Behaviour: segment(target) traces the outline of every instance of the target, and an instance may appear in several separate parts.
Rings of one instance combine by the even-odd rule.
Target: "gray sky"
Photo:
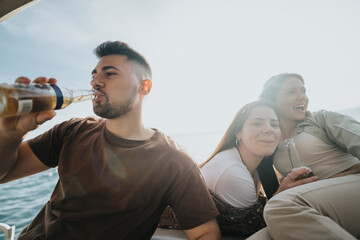
[[[60,85],[75,88],[90,88],[91,72],[97,61],[92,51],[98,44],[108,40],[123,40],[144,55],[149,61],[153,71],[153,88],[145,103],[144,112],[145,124],[168,133],[180,133],[224,130],[229,124],[236,111],[244,104],[257,98],[265,81],[273,75],[284,72],[295,72],[304,76],[310,100],[309,110],[327,109],[336,110],[359,107],[360,64],[360,1],[354,0],[224,0],[75,0],[43,0],[0,24],[0,82],[12,83],[16,77],[24,75],[33,78],[40,76],[56,77]],[[66,109],[58,112],[57,117],[30,135],[35,134],[71,117],[92,115],[91,102],[71,105]]]

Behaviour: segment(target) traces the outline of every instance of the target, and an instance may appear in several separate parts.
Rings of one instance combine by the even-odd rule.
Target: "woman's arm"
[[[318,176],[314,176],[295,181],[295,179],[299,176],[308,172],[310,170],[306,168],[298,168],[296,169],[295,169],[284,178],[280,184],[278,189],[277,190],[274,194],[275,195],[281,192],[290,188],[294,187],[308,183],[318,180]]]
[[[360,122],[349,116],[341,114],[336,112],[322,110],[315,113],[314,112],[314,116],[318,123],[319,127],[323,129],[326,133],[330,140],[344,149],[354,156],[360,159]]]

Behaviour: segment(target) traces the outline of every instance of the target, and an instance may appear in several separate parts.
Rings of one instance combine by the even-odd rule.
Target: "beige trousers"
[[[272,239],[269,234],[267,227],[264,228],[251,235],[250,237],[246,238],[246,240],[272,240]]]
[[[360,173],[351,175],[318,181],[289,189],[278,194],[269,200],[264,209],[264,217],[268,227],[252,235],[249,239],[271,239],[270,236],[276,240],[308,239],[311,240],[351,240],[360,239]]]

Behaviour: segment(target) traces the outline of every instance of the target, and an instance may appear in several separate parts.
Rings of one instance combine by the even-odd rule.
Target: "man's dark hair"
[[[108,55],[112,55],[114,54],[127,56],[127,59],[136,63],[141,66],[143,71],[137,68],[135,71],[137,76],[140,78],[144,78],[143,77],[151,79],[152,74],[150,66],[144,57],[139,53],[130,47],[126,43],[119,41],[108,41],[101,44],[94,49],[94,54],[99,58],[101,58]],[[144,79],[139,79],[142,80]]]

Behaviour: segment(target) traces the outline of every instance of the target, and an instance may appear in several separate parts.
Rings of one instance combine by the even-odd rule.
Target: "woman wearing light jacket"
[[[270,236],[274,239],[360,239],[360,123],[351,117],[334,112],[322,110],[311,114],[307,109],[309,100],[307,96],[303,78],[299,75],[284,73],[270,78],[265,84],[259,99],[269,102],[274,108],[279,119],[282,138],[273,159],[273,163],[276,169],[284,176],[287,181],[294,182],[299,175],[292,171],[292,165],[289,158],[288,142],[291,138],[295,143],[298,151],[306,166],[310,168],[319,180],[281,192],[268,201],[264,210],[264,216]],[[252,235],[251,239],[260,239],[260,233]]]

